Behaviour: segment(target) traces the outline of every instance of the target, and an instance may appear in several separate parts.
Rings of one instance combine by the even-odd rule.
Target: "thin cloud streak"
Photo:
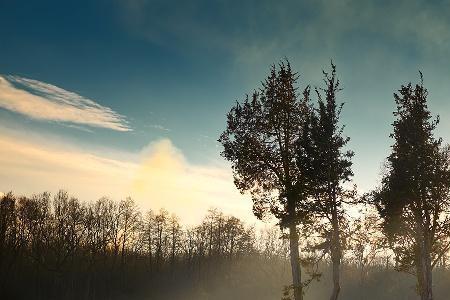
[[[158,124],[151,124],[153,125],[148,125],[149,128],[158,129],[158,130],[170,132],[171,131],[170,129]]]
[[[367,42],[363,37],[357,36],[362,32],[374,36],[373,46],[391,55],[399,43],[408,49],[412,48],[421,55],[434,57],[438,54],[445,59],[450,48],[449,11],[448,6],[434,5],[428,1],[414,0],[403,0],[384,3],[380,5],[379,1],[359,1],[355,0],[337,1],[301,1],[289,0],[280,5],[271,0],[247,1],[238,7],[226,1],[219,2],[214,5],[207,5],[209,1],[187,1],[181,4],[182,8],[173,12],[174,1],[127,0],[121,2],[121,13],[125,26],[154,43],[180,48],[200,48],[211,47],[229,52],[235,59],[237,64],[252,64],[261,65],[262,61],[272,61],[280,58],[280,54],[290,57],[300,55],[305,60],[314,60],[315,65],[320,57],[328,59],[341,53],[345,54],[353,51],[351,41]],[[211,23],[204,13],[205,6],[210,8],[216,22]],[[369,52],[363,56],[370,60],[373,52]],[[379,37],[383,39],[383,44],[378,42]],[[158,6],[157,14],[153,8]]]
[[[77,94],[47,83],[31,79],[15,76],[4,76],[0,75],[0,107],[26,116],[33,119],[61,122],[111,129],[117,131],[131,131],[127,121],[124,117],[110,108],[101,105],[92,100]]]

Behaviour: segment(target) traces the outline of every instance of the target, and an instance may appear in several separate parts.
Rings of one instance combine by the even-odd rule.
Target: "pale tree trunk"
[[[421,300],[433,300],[432,289],[432,270],[430,254],[428,246],[426,242],[423,248],[422,248],[420,260],[421,268],[421,274],[417,275],[421,277],[421,284],[419,284]]]
[[[301,279],[301,272],[299,252],[299,238],[296,229],[296,225],[292,224],[289,228],[290,250],[290,259],[292,275],[294,295],[294,300],[303,300],[303,293]]]
[[[332,228],[331,251],[332,268],[333,288],[332,293],[329,300],[337,300],[339,295],[340,289],[340,274],[341,254],[340,235],[339,228],[339,224],[336,207],[333,209],[332,216]]]
[[[417,247],[418,247],[416,254],[416,264],[417,276],[419,291],[420,296],[421,300],[433,300],[432,289],[432,269],[430,251],[430,246],[428,241],[426,237],[420,235]]]

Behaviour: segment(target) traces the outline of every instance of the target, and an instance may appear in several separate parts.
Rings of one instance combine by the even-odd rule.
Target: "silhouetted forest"
[[[181,226],[177,217],[164,210],[141,212],[131,198],[117,202],[107,198],[102,198],[94,202],[83,203],[63,190],[53,195],[43,193],[30,196],[15,196],[12,192],[2,196],[0,204],[0,277],[2,299],[281,299],[284,287],[290,283],[289,235],[274,226],[257,229],[232,216],[227,216],[215,209],[211,209],[199,225],[192,227]],[[395,254],[386,247],[386,241],[378,227],[380,223],[375,210],[360,207],[364,210],[348,218],[342,234],[344,242],[342,265],[342,297],[346,299],[414,299],[416,294],[414,277],[395,272],[396,263]],[[331,264],[325,239],[306,226],[299,231],[302,251],[301,264],[309,273],[306,278],[316,278],[305,287],[305,294],[308,299],[322,299],[327,297],[331,289],[329,272]],[[436,299],[445,299],[449,292],[450,272],[447,267],[448,252],[439,262],[435,271],[435,287]]]

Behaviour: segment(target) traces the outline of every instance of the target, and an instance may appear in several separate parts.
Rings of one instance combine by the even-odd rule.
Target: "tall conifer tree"
[[[450,207],[449,197],[450,175],[448,148],[442,146],[442,139],[434,137],[434,131],[439,121],[439,117],[433,120],[427,105],[427,99],[428,93],[423,84],[422,73],[421,82],[415,85],[409,84],[401,86],[400,90],[394,94],[396,109],[394,113],[395,119],[391,136],[394,140],[380,188],[372,194],[383,221],[383,228],[397,257],[397,265],[399,270],[414,273],[417,277],[417,283],[418,291],[422,300],[432,300],[432,270],[443,253],[449,249],[449,244],[444,244],[450,228],[450,220],[447,213]]]
[[[336,66],[331,62],[331,73],[323,72],[325,87],[316,89],[318,104],[316,108],[310,108],[310,113],[298,144],[298,156],[297,160],[299,167],[303,169],[308,183],[308,193],[313,201],[311,211],[315,213],[327,232],[326,236],[328,248],[332,263],[333,290],[330,299],[337,300],[340,290],[340,269],[342,253],[341,221],[343,217],[343,201],[352,196],[353,192],[344,186],[353,176],[351,159],[355,153],[344,149],[350,138],[343,136],[343,127],[339,123],[343,103],[338,105],[336,99],[337,93],[341,90],[339,81],[336,74]]]
[[[301,272],[299,257],[299,238],[296,227],[306,218],[305,205],[307,198],[305,187],[305,180],[302,170],[296,162],[296,144],[301,133],[308,110],[309,88],[304,89],[302,96],[298,94],[296,85],[298,77],[292,70],[289,62],[282,62],[277,67],[273,66],[261,89],[253,93],[252,97],[248,97],[241,103],[237,103],[228,114],[227,127],[218,140],[224,147],[222,155],[232,163],[235,184],[241,192],[249,191],[252,196],[255,215],[261,218],[265,212],[271,212],[279,221],[280,226],[289,230],[290,250],[290,257],[293,281],[294,296],[295,300],[303,299]]]

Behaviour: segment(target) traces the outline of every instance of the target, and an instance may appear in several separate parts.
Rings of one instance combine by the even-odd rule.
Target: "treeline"
[[[167,294],[168,290],[181,289],[183,284],[194,285],[200,282],[207,285],[217,272],[233,269],[233,264],[246,258],[283,261],[287,250],[275,231],[266,232],[263,243],[259,242],[254,227],[245,226],[241,220],[212,209],[198,226],[185,228],[181,225],[177,217],[165,210],[141,212],[131,198],[116,202],[104,197],[95,202],[83,203],[65,191],[60,191],[53,196],[46,192],[28,197],[23,196],[17,197],[10,193],[3,196],[0,203],[0,294],[11,299],[50,299],[105,299],[138,296],[141,292],[147,296],[156,296],[159,292]],[[228,277],[235,276],[229,272]]]
[[[176,216],[164,210],[142,212],[130,197],[119,202],[104,197],[94,202],[83,203],[63,190],[52,196],[47,192],[26,197],[8,193],[0,199],[0,294],[5,299],[181,299],[254,299],[280,299],[283,286],[289,286],[289,236],[272,225],[259,230],[232,216],[228,216],[212,208],[197,226],[187,227],[181,224]],[[343,231],[344,247],[344,280],[355,287],[345,293],[361,291],[373,286],[374,278],[384,272],[390,276],[396,266],[395,254],[386,248],[386,241],[379,229],[379,221],[374,211],[367,210],[356,213],[353,218],[349,216]],[[311,228],[304,226],[301,231],[302,264],[311,279],[319,279],[319,282],[310,282],[312,288],[305,293],[311,295],[318,294],[314,287],[329,283],[326,279],[330,265],[329,246],[328,240]],[[439,269],[446,274],[448,253],[440,260]],[[414,282],[406,282],[404,286],[413,294]]]

